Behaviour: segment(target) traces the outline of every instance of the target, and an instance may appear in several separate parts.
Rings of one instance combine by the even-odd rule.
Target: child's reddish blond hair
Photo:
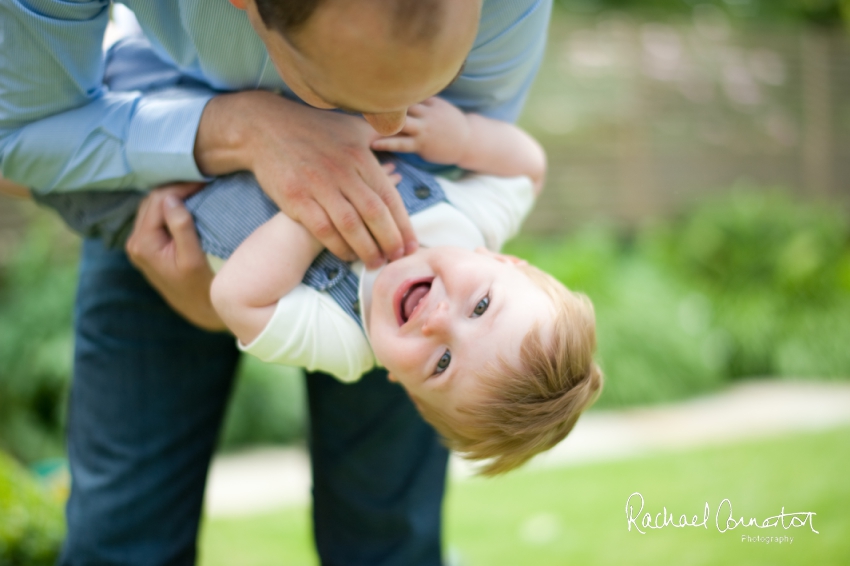
[[[543,324],[537,323],[521,342],[519,367],[513,367],[502,359],[488,366],[479,377],[485,390],[484,401],[472,406],[461,407],[462,419],[457,420],[439,409],[417,399],[416,404],[423,416],[445,440],[449,448],[472,460],[489,460],[479,472],[484,475],[494,475],[506,472],[522,464],[534,455],[550,448],[567,436],[582,412],[597,399],[603,384],[602,372],[592,359],[596,348],[595,317],[591,302],[585,295],[572,292],[550,275],[530,265],[519,265],[520,269],[551,298],[554,310],[549,336],[543,336]]]

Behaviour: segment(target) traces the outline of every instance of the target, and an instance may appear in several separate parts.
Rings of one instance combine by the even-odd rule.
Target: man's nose
[[[377,132],[383,136],[389,136],[398,133],[404,125],[406,117],[406,111],[402,111],[374,114],[362,114],[365,119]]]
[[[449,323],[450,319],[448,305],[445,301],[440,301],[428,315],[422,326],[422,334],[427,337],[434,336],[438,336],[442,337],[449,333]]]

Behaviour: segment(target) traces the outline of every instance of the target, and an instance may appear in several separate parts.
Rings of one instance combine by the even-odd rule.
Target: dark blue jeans
[[[120,251],[107,250],[97,240],[84,243],[75,317],[76,351],[68,421],[68,447],[73,486],[67,508],[68,534],[60,562],[64,565],[193,565],[206,475],[232,385],[238,354],[231,335],[204,332],[185,322],[169,308]],[[324,565],[436,565],[441,563],[440,524],[447,455],[431,428],[421,420],[403,390],[387,381],[384,371],[373,371],[355,385],[344,385],[324,374],[306,376],[310,413],[310,450],[313,462],[314,530],[318,553]]]

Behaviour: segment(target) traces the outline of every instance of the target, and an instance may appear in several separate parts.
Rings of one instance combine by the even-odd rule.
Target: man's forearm
[[[279,122],[292,124],[291,113],[317,112],[315,110],[269,92],[258,90],[219,95],[212,99],[205,108],[200,120],[194,147],[194,158],[199,170],[206,176],[218,176],[242,170],[254,171],[259,149],[264,149],[265,126],[272,119]]]
[[[258,97],[253,93],[222,94],[212,99],[205,108],[200,120],[193,150],[194,158],[199,170],[206,176],[218,176],[237,171],[250,169],[250,161],[248,157],[248,133],[251,127],[245,123],[250,116],[250,106],[245,99]]]
[[[31,197],[30,190],[26,187],[7,180],[0,176],[0,194],[11,197],[27,199]]]
[[[175,180],[201,180],[192,152],[201,113],[214,92],[197,86],[181,86],[178,69],[151,56],[151,47],[142,40],[123,43],[112,48],[104,70],[103,33],[109,18],[109,3],[98,0],[59,1],[47,0],[38,2],[0,2],[0,19],[6,26],[5,38],[9,48],[0,49],[0,166],[4,177],[43,194],[91,189],[147,189]],[[163,81],[170,74],[173,82]]]
[[[0,160],[4,177],[43,193],[93,189],[146,189],[175,180],[201,180],[192,152],[198,121],[210,95],[196,90],[172,89],[151,95],[112,92],[83,106],[62,112],[0,133]]]

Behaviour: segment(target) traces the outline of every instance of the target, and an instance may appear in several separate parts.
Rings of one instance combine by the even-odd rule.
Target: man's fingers
[[[414,117],[407,117],[405,124],[399,134],[405,134],[410,136],[414,136],[419,134],[422,128],[422,120],[418,118]]]
[[[325,211],[317,202],[310,200],[304,202],[297,218],[331,253],[347,261],[353,261],[357,259],[357,255],[342,237]]]
[[[166,192],[154,190],[145,199],[148,205],[142,213],[140,208],[140,213],[137,217],[137,222],[136,229],[145,232],[152,232],[156,230],[164,230],[165,226],[165,222],[162,203],[166,195]]]
[[[177,196],[173,194],[167,194],[163,201],[165,222],[174,241],[175,247],[175,262],[178,267],[184,269],[193,269],[204,265],[205,257],[200,245],[192,216]]]
[[[400,234],[402,242],[402,255],[408,255],[414,252],[418,249],[418,243],[409,215],[402,199],[396,187],[401,180],[401,176],[398,174],[398,181],[389,178],[390,183],[383,185],[386,187],[383,191],[378,193],[384,203],[387,207],[392,218],[393,224],[398,230]]]
[[[349,199],[357,206],[370,231],[374,236],[387,258],[392,260],[397,259],[415,250],[417,246],[416,239],[404,204],[395,186],[394,180],[374,173],[370,175],[361,173],[366,185],[360,187],[366,193],[349,195]]]
[[[204,183],[192,182],[165,185],[154,190],[142,201],[137,212],[133,232],[126,242],[125,249],[128,255],[135,265],[139,266],[150,263],[155,255],[161,251],[171,240],[178,223],[169,227],[164,204],[167,198],[176,198],[185,215],[189,215],[179,202],[196,192],[204,187]],[[189,254],[181,257],[197,259],[197,254]],[[171,221],[183,221],[175,216]],[[183,238],[183,242],[191,245],[187,238]],[[192,225],[192,236],[196,239]],[[188,221],[191,225],[191,216]]]
[[[378,139],[371,143],[372,150],[408,153],[415,153],[418,147],[416,139],[409,136],[393,136],[391,137]]]
[[[418,103],[408,108],[408,120],[410,117],[419,118],[424,115],[427,111],[427,106],[423,103]]]
[[[384,260],[382,249],[388,249],[380,245],[382,240],[374,232],[370,232],[373,228],[370,218],[381,214],[380,209],[385,209],[383,203],[372,194],[368,195],[369,189],[361,185],[361,190],[357,191],[348,190],[343,192],[348,199],[343,199],[331,209],[327,209],[336,228],[349,246],[353,249],[354,253],[370,268],[376,268],[383,264]],[[369,195],[372,199],[370,203],[365,202]],[[383,240],[387,240],[385,234]]]
[[[149,261],[151,255],[158,251],[162,246],[166,244],[169,238],[164,226],[164,219],[161,214],[161,196],[152,192],[141,203],[134,224],[133,232],[125,244],[125,250],[133,263],[138,266]]]

